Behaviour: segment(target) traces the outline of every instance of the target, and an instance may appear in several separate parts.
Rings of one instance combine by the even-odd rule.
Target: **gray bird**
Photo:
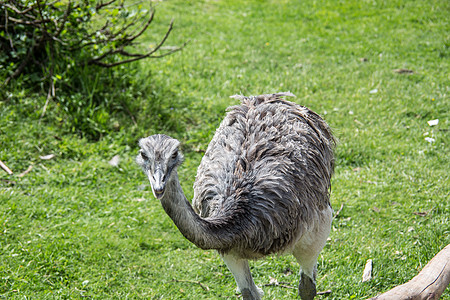
[[[230,107],[207,149],[199,167],[194,185],[194,197],[191,205],[185,196],[179,182],[177,168],[183,161],[183,156],[179,150],[180,142],[166,135],[158,134],[139,140],[140,151],[136,160],[148,177],[155,197],[159,199],[165,211],[173,221],[184,237],[202,249],[216,249],[234,276],[239,290],[245,300],[260,300],[264,292],[254,284],[247,260],[261,258],[272,253],[292,253],[300,265],[299,294],[302,300],[314,299],[316,292],[315,281],[317,259],[329,236],[332,218],[332,210],[329,199],[330,181],[334,168],[334,154],[335,142],[330,128],[320,116],[307,108],[280,98],[284,96],[295,96],[290,93],[280,93],[249,97],[232,96],[241,100],[241,105]]]

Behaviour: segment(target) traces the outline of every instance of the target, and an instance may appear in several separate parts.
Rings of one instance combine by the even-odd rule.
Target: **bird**
[[[336,140],[329,125],[316,113],[304,106],[288,101],[284,97],[295,97],[291,92],[283,92],[253,96],[236,95],[231,97],[240,100],[240,104],[229,107],[225,116],[216,131],[201,160],[194,183],[194,195],[191,204],[185,196],[179,181],[177,170],[184,160],[179,141],[165,134],[156,134],[139,140],[140,148],[136,160],[149,180],[153,194],[184,237],[201,249],[213,249],[217,251],[233,275],[243,300],[260,300],[264,292],[254,283],[249,266],[249,260],[256,260],[272,254],[292,254],[300,265],[298,294],[302,300],[312,300],[316,295],[317,260],[327,241],[330,232],[333,212],[330,202],[331,178],[334,172]]]

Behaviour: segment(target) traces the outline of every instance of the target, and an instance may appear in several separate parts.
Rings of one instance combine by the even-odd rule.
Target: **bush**
[[[147,53],[135,53],[131,50],[137,43],[137,39],[148,29],[153,20],[155,12],[152,8],[146,10],[141,3],[131,4],[122,0],[109,0],[103,1],[85,0],[76,2],[59,0],[55,1],[39,0],[12,0],[7,2],[0,2],[0,69],[4,70],[0,77],[4,86],[9,85],[15,80],[24,88],[47,94],[46,103],[42,105],[44,115],[49,100],[53,99],[70,117],[69,121],[75,122],[72,127],[79,128],[95,138],[101,134],[104,121],[108,114],[104,93],[110,93],[109,87],[114,90],[118,88],[117,72],[108,69],[138,60],[151,57],[161,57],[182,49],[183,46],[160,52],[162,47],[172,30],[172,23],[157,45]],[[127,79],[121,78],[123,85],[127,87]]]

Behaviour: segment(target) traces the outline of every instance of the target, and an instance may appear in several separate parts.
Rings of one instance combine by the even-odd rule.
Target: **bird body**
[[[194,185],[194,197],[191,205],[185,197],[178,180],[176,169],[182,162],[182,156],[178,149],[180,142],[165,135],[156,135],[140,140],[141,152],[137,160],[149,177],[155,197],[159,198],[164,209],[185,237],[202,249],[217,249],[234,276],[244,299],[260,299],[261,293],[252,280],[247,260],[260,258],[270,254],[290,252],[295,256],[302,268],[299,292],[302,299],[312,299],[315,294],[315,267],[318,256],[325,244],[331,228],[332,211],[329,200],[330,180],[333,173],[335,141],[329,127],[321,117],[307,108],[285,100],[281,96],[294,96],[288,92],[251,97],[235,96],[241,100],[241,105],[230,107],[226,116],[217,130],[207,149],[199,167]]]

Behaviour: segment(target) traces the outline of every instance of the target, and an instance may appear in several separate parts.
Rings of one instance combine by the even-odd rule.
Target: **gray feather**
[[[309,221],[314,214],[330,205],[329,198],[330,179],[333,173],[334,163],[333,149],[335,144],[330,128],[317,114],[306,108],[279,98],[290,94],[290,92],[252,97],[237,96],[243,104],[230,108],[208,147],[199,167],[194,185],[193,207],[204,218],[213,218],[217,220],[223,217],[225,222],[236,219],[230,212],[240,207],[246,207],[245,218],[251,225],[247,230],[241,230],[241,237],[236,242],[242,252],[254,252],[262,255],[282,251],[307,229]]]
[[[291,250],[306,272],[308,291],[315,291],[314,270],[317,257],[325,244],[331,225],[331,209],[329,197],[330,183],[334,168],[334,149],[336,143],[330,128],[320,116],[307,108],[280,98],[294,95],[288,92],[248,97],[237,95],[231,97],[241,100],[241,104],[228,108],[226,116],[221,123],[207,149],[199,167],[194,185],[194,197],[191,204],[187,201],[181,188],[176,170],[183,160],[178,141],[165,135],[155,135],[140,140],[141,151],[136,160],[150,179],[153,191],[165,210],[185,237],[199,247],[205,249],[215,249],[222,253],[236,274],[246,274],[247,279],[240,283],[242,288],[248,288],[255,299],[259,299],[258,291],[245,267],[229,256],[241,259],[254,259],[273,253],[279,253]],[[312,299],[309,295],[304,299]]]

